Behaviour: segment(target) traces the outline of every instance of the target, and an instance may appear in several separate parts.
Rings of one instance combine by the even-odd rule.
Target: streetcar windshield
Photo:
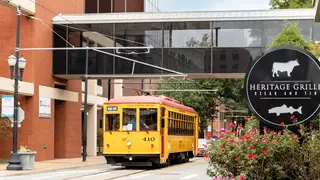
[[[136,131],[136,118],[137,120],[136,113],[136,108],[125,108],[123,109],[122,122],[122,127],[123,131]]]
[[[108,131],[118,131],[120,128],[120,115],[118,114],[108,114],[106,115],[106,119],[105,130]]]
[[[157,130],[157,122],[158,116],[157,109],[155,108],[141,108],[140,111],[140,131],[153,130]]]

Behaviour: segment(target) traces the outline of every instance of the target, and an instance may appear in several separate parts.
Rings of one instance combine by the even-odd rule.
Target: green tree
[[[242,90],[243,90],[243,79],[195,79],[191,80],[177,79],[172,78],[163,80],[165,84],[158,87],[158,94],[167,96],[175,99],[179,101],[185,105],[193,108],[199,113],[200,119],[200,128],[203,129],[207,126],[208,122],[212,120],[215,112],[216,114],[217,99],[221,100],[227,106],[243,110],[246,109]],[[216,90],[214,91],[175,91],[177,89],[181,90],[182,89],[188,89]]]
[[[270,0],[271,9],[289,9],[306,8],[312,8],[313,6],[312,2],[314,1],[312,0]]]
[[[279,34],[277,36],[269,47],[270,48],[282,46],[291,46],[301,48],[308,50],[310,50],[310,48],[309,43],[305,41],[300,28],[298,27],[298,23],[294,22],[285,22],[284,26],[283,31]]]

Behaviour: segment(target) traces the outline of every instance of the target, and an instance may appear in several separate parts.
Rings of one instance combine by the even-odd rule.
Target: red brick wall
[[[60,142],[62,149],[62,156],[69,157],[80,157],[81,152],[81,114],[80,110],[81,104],[81,94],[79,93],[79,103],[69,102],[64,102],[55,110],[54,100],[51,101],[52,110],[51,113],[52,117],[48,119],[39,118],[39,85],[43,85],[53,87],[54,83],[52,75],[52,51],[29,51],[20,53],[27,59],[27,64],[24,76],[24,81],[35,83],[35,93],[33,97],[20,97],[21,106],[25,111],[25,119],[22,123],[22,127],[19,128],[18,147],[21,145],[27,145],[29,148],[37,151],[36,160],[45,160],[54,159],[55,119],[59,118],[63,123],[56,125],[66,133],[65,139]],[[0,77],[9,77],[9,70],[7,62],[7,58],[15,48],[16,34],[16,9],[0,3],[0,21],[1,25],[0,42],[0,57],[3,61],[0,61]],[[32,19],[21,16],[21,47],[52,47],[52,31],[41,23]],[[57,0],[53,3],[46,0],[36,0],[37,3],[56,13],[84,13],[84,0]],[[0,140],[0,158],[8,158],[12,147],[12,137],[7,140]],[[55,15],[49,11],[37,5],[36,6],[36,17],[50,22]],[[81,80],[75,80],[67,82],[67,89],[74,91],[81,92]],[[61,138],[58,136],[56,140]],[[46,144],[47,148],[43,147]],[[55,152],[58,154],[61,152]],[[51,24],[46,25],[51,26]]]

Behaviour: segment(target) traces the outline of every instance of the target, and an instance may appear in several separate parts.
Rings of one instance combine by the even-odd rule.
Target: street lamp
[[[15,80],[14,81],[14,109],[13,136],[13,150],[10,156],[9,163],[7,167],[7,170],[22,170],[20,155],[17,151],[17,146],[18,126],[18,84],[19,78],[21,82],[22,81],[24,68],[26,67],[26,59],[21,56],[17,62],[17,58],[13,55],[8,56],[8,62],[10,69],[10,78]],[[15,55],[19,56],[19,51],[17,51]],[[17,70],[20,70],[20,74],[19,76],[19,71]]]
[[[16,46],[15,51],[16,55],[10,55],[8,59],[8,63],[10,68],[10,71],[11,79],[14,79],[14,112],[13,133],[13,150],[11,154],[10,155],[9,163],[7,167],[7,170],[22,170],[21,161],[19,153],[17,153],[17,147],[18,125],[18,94],[19,78],[21,82],[22,81],[23,71],[26,65],[26,61],[22,56],[21,59],[19,55],[20,47],[20,19],[21,13],[20,9],[21,9],[19,5],[17,5],[17,18],[16,39]],[[19,68],[20,70],[20,78],[19,75]],[[17,62],[17,58],[19,58],[19,60]]]

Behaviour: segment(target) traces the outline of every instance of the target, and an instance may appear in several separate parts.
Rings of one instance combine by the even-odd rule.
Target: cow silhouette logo
[[[274,62],[272,66],[272,77],[275,77],[275,74],[278,78],[279,76],[278,72],[286,72],[288,77],[291,77],[291,74],[293,70],[295,67],[300,65],[297,59],[296,60],[292,60],[284,63],[282,62]]]

